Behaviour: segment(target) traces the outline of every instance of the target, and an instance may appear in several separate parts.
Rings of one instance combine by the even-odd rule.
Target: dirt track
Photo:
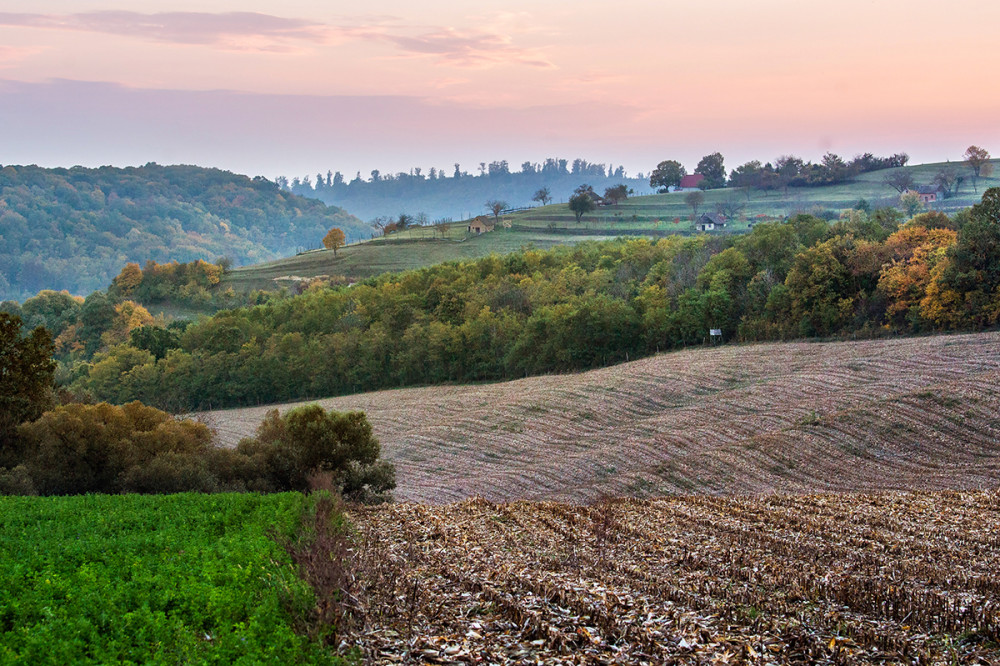
[[[386,454],[397,466],[398,500],[441,503],[477,496],[492,500],[534,499],[584,501],[603,495],[655,496],[672,493],[800,492],[994,488],[1000,485],[1000,332],[849,343],[785,343],[687,350],[580,374],[538,377],[498,384],[403,389],[319,400],[324,407],[367,411]],[[200,413],[227,446],[253,431],[268,407]]]

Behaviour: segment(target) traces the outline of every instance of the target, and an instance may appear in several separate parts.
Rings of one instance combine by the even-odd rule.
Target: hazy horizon
[[[0,0],[0,162],[49,166],[193,164],[271,178],[340,170],[347,177],[434,167],[450,174],[456,161],[473,174],[481,161],[508,160],[512,168],[553,157],[623,165],[630,175],[649,172],[662,159],[678,159],[691,171],[701,156],[719,150],[730,169],[750,159],[771,160],[788,152],[816,162],[827,150],[842,154],[908,152],[913,163],[958,160],[970,143],[1000,152],[1000,89],[984,83],[982,74],[1000,63],[1000,51],[990,48],[992,27],[1000,23],[998,4],[963,0],[946,13],[928,2],[846,2],[820,7],[780,0],[750,5],[731,0],[706,6],[651,6],[632,0],[609,7],[593,1],[539,5],[522,0],[468,4],[441,0],[417,6],[397,0],[380,3],[378,14],[350,13],[295,0],[283,4],[279,13],[262,0],[204,2],[147,0],[138,11],[96,0],[38,0],[27,13],[9,0]]]

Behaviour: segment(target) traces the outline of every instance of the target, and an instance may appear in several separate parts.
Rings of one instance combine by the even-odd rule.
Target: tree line
[[[597,367],[668,349],[704,343],[710,329],[721,329],[725,339],[742,341],[976,329],[995,325],[1000,313],[1000,188],[991,188],[977,205],[951,216],[929,211],[904,222],[898,209],[848,210],[834,223],[802,213],[786,221],[756,225],[749,234],[592,242],[544,251],[533,249],[372,278],[352,287],[315,287],[298,296],[218,313],[189,324],[175,324],[154,336],[149,323],[128,329],[135,309],[127,299],[111,305],[116,314],[115,334],[98,336],[92,357],[86,346],[63,357],[60,376],[68,390],[81,397],[118,403],[140,400],[166,410],[180,411],[275,402],[412,385],[495,380]],[[94,336],[83,323],[87,303],[81,304],[78,336]]]
[[[316,198],[333,205],[340,206],[367,220],[395,221],[401,216],[421,224],[442,220],[463,219],[479,213],[481,200],[494,199],[506,201],[513,207],[523,207],[532,205],[534,195],[544,188],[558,200],[566,200],[583,177],[600,188],[622,185],[643,193],[647,191],[644,174],[629,176],[623,166],[576,159],[549,158],[540,163],[525,161],[514,171],[505,159],[479,163],[477,173],[471,173],[454,163],[452,170],[433,168],[426,170],[416,167],[406,172],[390,173],[374,170],[364,176],[359,172],[352,178],[346,178],[343,173],[330,171],[309,176],[288,178],[283,176],[274,179],[280,186],[299,195]]]

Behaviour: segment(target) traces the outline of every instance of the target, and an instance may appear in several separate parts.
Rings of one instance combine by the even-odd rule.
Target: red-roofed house
[[[704,175],[695,173],[693,174],[683,176],[678,187],[675,191],[694,190],[699,189],[699,185],[704,179]]]

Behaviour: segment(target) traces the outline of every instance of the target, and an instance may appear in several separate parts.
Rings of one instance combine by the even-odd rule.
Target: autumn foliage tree
[[[338,228],[331,228],[323,239],[323,244],[325,248],[333,250],[336,256],[337,249],[345,245],[346,240],[344,232]]]

